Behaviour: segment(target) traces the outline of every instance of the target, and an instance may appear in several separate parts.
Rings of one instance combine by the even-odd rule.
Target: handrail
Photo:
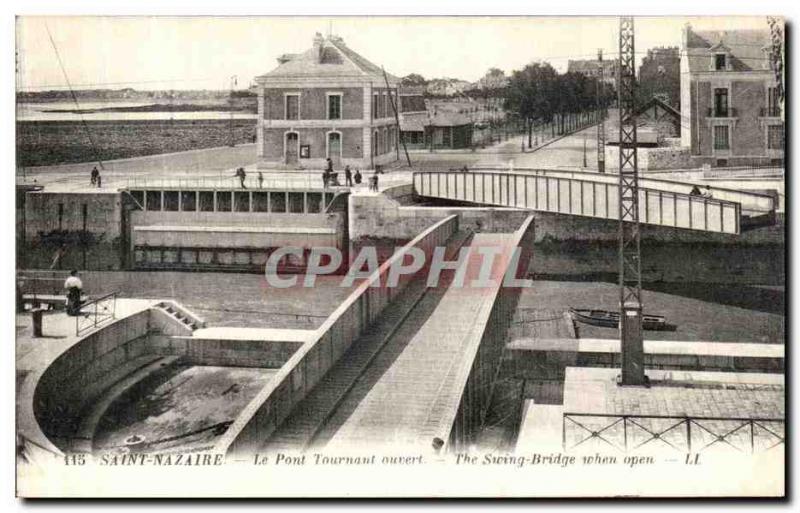
[[[578,171],[566,169],[531,168],[514,166],[513,171],[507,168],[493,167],[468,167],[468,172],[474,171],[486,172],[494,174],[502,174],[517,173],[524,175],[531,171],[537,174],[531,176],[539,176],[538,173],[550,174],[563,174],[583,176],[610,182],[615,180],[618,175],[615,173],[600,173],[588,171]],[[699,184],[683,182],[661,178],[654,178],[640,174],[639,179],[640,183],[647,181],[687,187],[692,187]],[[714,186],[714,191],[727,192],[767,199],[773,198],[768,194]],[[440,171],[433,170],[429,171],[419,171],[422,173],[446,173],[446,171]]]
[[[767,438],[774,443],[762,450],[768,450],[785,443],[785,435],[780,435],[774,430],[763,425],[767,423],[779,423],[785,425],[785,418],[676,415],[620,414],[577,412],[563,412],[562,417],[562,447],[564,451],[574,449],[590,440],[599,440],[611,447],[625,452],[638,449],[644,445],[660,440],[667,446],[679,452],[693,452],[693,443],[698,441],[697,429],[693,430],[693,425],[705,434],[705,444],[699,448],[694,443],[694,452],[699,453],[717,443],[724,443],[737,450],[743,451],[729,439],[748,427],[750,452],[756,453],[756,427],[768,434]],[[568,448],[567,433],[567,420],[584,432],[584,437],[572,446]],[[680,444],[676,445],[663,435],[683,427],[681,440],[685,442],[685,448]],[[575,419],[592,417],[611,420],[603,426],[588,426]],[[740,424],[723,432],[703,424],[709,422],[732,422]],[[637,420],[668,420],[677,421],[668,425],[659,427],[645,426]],[[611,429],[622,423],[622,441],[614,438]],[[636,429],[646,438],[634,445],[630,438]]]
[[[474,170],[470,172],[419,171],[413,174],[415,192],[421,196],[444,198],[460,201],[613,220],[617,219],[618,185],[611,181],[615,177],[609,176],[601,180],[583,180],[576,177],[529,174],[525,173]],[[690,191],[664,190],[644,186],[641,182],[639,189],[641,210],[640,223],[669,227],[732,234],[740,234],[742,204],[723,197],[708,198],[701,195],[692,195]],[[764,201],[774,206],[772,197],[765,197]]]
[[[94,328],[107,321],[115,318],[115,309],[117,292],[113,292],[93,299],[81,305],[81,310],[76,317],[76,336],[80,336],[82,333]],[[86,313],[83,310],[88,307],[94,307],[94,311]],[[106,303],[110,303],[110,308],[107,306],[100,306]]]

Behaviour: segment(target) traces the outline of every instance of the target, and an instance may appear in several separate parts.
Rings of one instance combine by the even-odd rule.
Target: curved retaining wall
[[[27,437],[53,451],[69,449],[72,445],[69,439],[77,431],[83,408],[104,390],[103,382],[120,366],[145,355],[147,336],[150,329],[150,310],[144,310],[114,322],[88,335],[58,356],[39,376],[32,376],[30,385],[34,387],[31,407],[38,426],[25,426]],[[51,440],[63,440],[57,448]],[[39,433],[43,435],[40,440]]]
[[[458,370],[456,385],[461,392],[459,401],[452,404],[447,412],[442,415],[435,437],[445,443],[439,451],[456,451],[468,445],[473,439],[482,425],[491,400],[493,388],[501,363],[501,357],[506,340],[506,336],[519,300],[521,289],[503,286],[499,283],[494,289],[485,293],[495,295],[479,313],[476,325],[483,327],[473,334],[474,338],[465,356],[460,360],[462,368]],[[514,277],[521,279],[525,277],[532,254],[535,236],[534,223],[534,216],[529,216],[516,232],[509,244],[510,248],[520,247],[520,253]],[[505,276],[509,266],[514,263],[514,259],[504,260],[505,266],[499,276]]]
[[[431,256],[435,247],[442,245],[459,229],[459,216],[452,215],[431,226],[395,253],[354,290],[352,294],[330,315],[319,329],[319,336],[299,349],[248,406],[243,411],[215,446],[215,452],[245,453],[255,450],[290,414],[296,405],[305,397],[355,341],[415,276],[411,275],[402,276],[397,287],[381,287],[391,266],[403,260],[411,247],[417,247],[425,253],[427,261]]]

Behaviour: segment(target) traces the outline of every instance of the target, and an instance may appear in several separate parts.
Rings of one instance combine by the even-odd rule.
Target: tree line
[[[537,62],[526,65],[523,69],[514,71],[505,90],[505,109],[523,124],[528,135],[528,147],[531,147],[534,128],[544,124],[555,124],[559,134],[575,126],[576,121],[582,114],[596,110],[598,92],[600,96],[601,107],[606,108],[613,100],[615,93],[613,87],[608,84],[602,83],[594,77],[589,77],[577,72],[558,73],[550,64]]]

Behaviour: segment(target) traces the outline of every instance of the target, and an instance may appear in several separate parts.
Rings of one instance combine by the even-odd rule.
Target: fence
[[[471,171],[459,173],[437,172],[415,172],[413,177],[415,190],[419,195],[471,202],[614,220],[618,219],[618,184],[613,181],[598,181],[541,174],[528,174]],[[737,203],[687,194],[639,187],[640,219],[641,223],[678,228],[734,234],[740,233],[741,206]]]
[[[320,191],[324,189],[332,192],[347,191],[360,188],[367,189],[369,178],[373,173],[363,173],[361,186],[345,186],[344,171],[339,171],[337,176],[339,185],[333,185],[323,188],[322,171],[304,172],[292,172],[288,171],[279,176],[270,173],[261,180],[251,172],[244,181],[244,189],[239,179],[235,177],[211,176],[202,176],[187,178],[169,178],[137,177],[128,178],[125,182],[125,189],[129,190],[136,189],[177,189],[182,190],[203,189],[214,190],[218,189],[255,190],[277,190]],[[409,182],[407,173],[400,173],[392,172],[379,175],[379,183],[380,187]]]
[[[115,318],[116,292],[114,292],[89,301],[82,305],[80,313],[76,318],[76,336],[80,336],[81,334],[93,329],[102,324]]]
[[[703,178],[710,179],[718,179],[716,178],[728,179],[757,177],[784,177],[784,168],[777,166],[738,166],[734,167],[712,168],[702,169]]]
[[[648,450],[657,448],[686,453],[699,453],[721,445],[737,451],[753,453],[767,451],[785,443],[785,420],[781,418],[752,418],[692,416],[646,415],[623,415],[564,412],[562,419],[562,442],[565,452],[581,448],[594,451],[600,442],[606,448],[610,447],[620,452],[627,452],[644,448]]]

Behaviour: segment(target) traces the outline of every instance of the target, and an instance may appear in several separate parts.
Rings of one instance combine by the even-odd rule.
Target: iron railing
[[[776,106],[772,106],[774,107],[761,108],[759,114],[760,117],[780,117],[781,115],[780,108]]]
[[[116,294],[118,293],[114,292],[92,300],[82,305],[79,313],[76,317],[76,336],[80,336],[81,334],[93,329],[102,324],[115,318]]]
[[[254,173],[249,173],[244,182],[244,188],[237,177],[202,176],[187,178],[167,178],[137,177],[127,178],[124,189],[131,190],[143,189],[148,190],[176,189],[181,190],[233,190],[248,191],[271,190],[321,191],[326,190],[331,192],[346,191],[355,188],[367,189],[369,177],[374,174],[370,171],[362,171],[362,181],[360,186],[346,186],[344,172],[340,170],[337,173],[338,185],[329,185],[323,188],[322,171],[303,173],[288,172],[283,177],[265,176],[260,182]],[[392,172],[380,174],[379,183],[381,187],[385,185],[395,185],[408,182],[410,177],[405,173]]]
[[[626,415],[564,412],[562,419],[562,444],[565,451],[574,450],[579,447],[589,448],[592,442],[601,442],[603,446],[626,452],[641,449],[644,445],[648,450],[654,446],[684,453],[699,453],[717,445],[724,445],[737,451],[753,453],[767,451],[785,443],[785,420],[781,418],[690,416],[650,415]]]
[[[613,176],[596,174],[588,179],[568,178],[569,172],[542,176],[525,173],[485,172],[469,170],[465,172],[413,172],[414,191],[420,196],[450,199],[472,203],[487,204],[557,213],[617,220],[619,215],[618,206],[619,196],[618,185],[612,182]],[[741,205],[735,202],[670,191],[639,187],[640,223],[733,234],[738,234],[740,230]],[[685,184],[678,184],[676,188],[689,189]],[[773,198],[762,196],[767,201],[773,203]],[[723,191],[715,189],[715,193],[721,195]]]
[[[711,107],[707,109],[707,117],[718,118],[737,118],[737,109],[730,107],[724,109]]]

